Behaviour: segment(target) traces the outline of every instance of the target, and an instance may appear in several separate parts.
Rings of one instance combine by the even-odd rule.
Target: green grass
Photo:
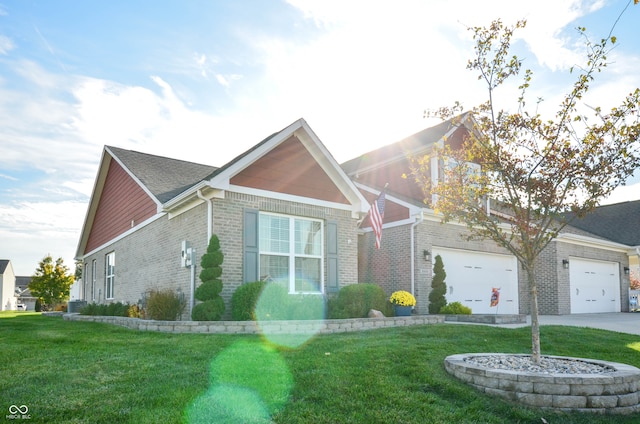
[[[528,353],[530,343],[530,328],[509,329],[480,326],[440,324],[318,336],[296,350],[270,346],[258,336],[228,335],[168,334],[134,331],[104,324],[65,321],[61,319],[22,314],[0,314],[0,421],[5,418],[11,405],[28,405],[31,423],[198,423],[202,422],[245,423],[541,423],[543,418],[550,423],[636,423],[639,416],[604,416],[588,414],[561,414],[523,407],[484,395],[450,376],[444,370],[443,359],[453,353],[478,352]],[[541,328],[543,354],[568,355],[621,362],[640,367],[640,344],[637,336],[579,328],[550,326]]]

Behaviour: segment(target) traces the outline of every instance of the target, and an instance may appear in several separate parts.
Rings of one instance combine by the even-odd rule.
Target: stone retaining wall
[[[485,368],[465,361],[465,357],[491,355],[474,353],[448,356],[445,360],[445,368],[449,373],[489,395],[494,395],[529,406],[559,410],[619,414],[628,414],[640,412],[640,369],[629,365],[618,363],[587,359],[549,356],[553,358],[573,359],[613,368],[613,372],[586,375],[572,374],[549,374],[492,369]]]
[[[425,315],[402,317],[369,318],[355,319],[330,319],[321,321],[310,320],[272,321],[260,323],[253,321],[157,321],[134,318],[107,316],[91,316],[75,314],[63,314],[64,320],[83,321],[107,323],[141,331],[152,331],[174,333],[200,333],[223,334],[257,334],[268,328],[269,333],[288,333],[295,334],[312,332],[316,334],[326,334],[367,330],[380,328],[443,323],[444,315]]]

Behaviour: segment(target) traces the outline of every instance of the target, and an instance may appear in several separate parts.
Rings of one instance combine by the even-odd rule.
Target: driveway
[[[581,327],[595,328],[624,333],[640,335],[640,313],[624,313],[575,314],[567,315],[543,315],[539,316],[539,321],[540,325],[559,325]],[[527,315],[527,324],[509,324],[499,325],[499,327],[516,328],[530,325],[531,317]]]

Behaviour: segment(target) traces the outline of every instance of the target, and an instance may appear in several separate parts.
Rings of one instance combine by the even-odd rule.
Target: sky
[[[424,116],[424,112],[459,101],[468,109],[486,100],[486,89],[466,66],[474,51],[469,27],[485,26],[498,17],[508,25],[527,18],[527,27],[516,33],[515,52],[534,73],[533,94],[544,99],[543,108],[554,109],[571,86],[570,67],[584,63],[584,40],[574,28],[586,27],[588,37],[596,42],[607,36],[629,0],[452,1],[448,0],[135,0],[90,1],[86,0],[0,0],[0,259],[10,259],[17,275],[32,275],[44,256],[61,257],[73,271],[74,257],[104,145],[110,145],[219,167],[276,131],[303,117],[339,163],[439,123]],[[589,106],[612,107],[640,84],[639,6],[630,6],[618,21],[613,33],[619,41],[608,57],[611,64],[597,79],[584,102]],[[640,199],[640,172],[605,202],[611,203]],[[512,99],[507,88],[500,102]]]

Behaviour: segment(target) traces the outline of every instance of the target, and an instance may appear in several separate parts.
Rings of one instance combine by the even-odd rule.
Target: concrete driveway
[[[543,315],[539,316],[539,322],[541,326],[546,325],[559,325],[581,327],[595,328],[624,333],[640,335],[640,313],[626,313],[621,313],[576,314],[566,315]],[[515,328],[531,325],[531,317],[527,315],[527,324],[512,324],[496,325],[500,327]]]

